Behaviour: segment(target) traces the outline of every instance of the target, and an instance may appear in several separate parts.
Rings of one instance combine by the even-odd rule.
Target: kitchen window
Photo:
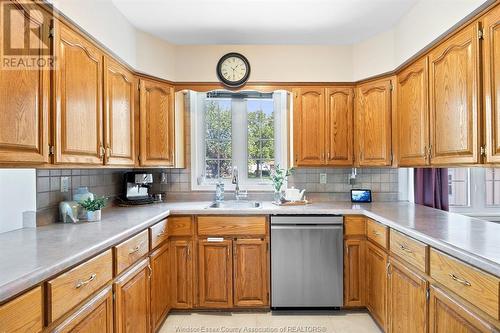
[[[191,127],[193,131],[191,137],[192,190],[213,190],[215,183],[219,180],[223,181],[229,190],[235,186],[231,184],[232,171],[235,166],[239,169],[240,188],[252,190],[272,190],[270,183],[270,174],[275,166],[286,167],[286,135],[289,94],[285,92],[263,93],[252,91],[240,92],[236,93],[227,91],[215,91],[206,93],[189,92],[191,116]]]

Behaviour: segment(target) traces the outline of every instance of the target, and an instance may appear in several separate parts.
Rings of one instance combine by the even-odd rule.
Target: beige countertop
[[[200,215],[213,214],[266,215],[289,214],[333,214],[344,215],[363,214],[458,258],[500,277],[500,224],[472,218],[457,214],[449,213],[405,202],[383,202],[368,204],[353,204],[349,202],[329,203],[318,203],[305,206],[279,207],[264,201],[261,208],[243,209],[206,209],[210,202],[173,202],[161,204],[126,208],[116,207],[104,210],[102,222],[75,224],[57,224],[31,229],[22,229],[0,234],[0,303],[31,287],[56,275],[62,271],[116,244],[171,214],[195,214]]]

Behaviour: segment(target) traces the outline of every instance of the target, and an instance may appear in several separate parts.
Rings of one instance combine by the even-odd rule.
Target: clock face
[[[217,68],[217,73],[220,80],[225,84],[232,87],[237,87],[243,85],[247,80],[249,76],[250,72],[250,66],[248,61],[245,57],[240,54],[234,53],[229,53],[222,57],[219,61]]]

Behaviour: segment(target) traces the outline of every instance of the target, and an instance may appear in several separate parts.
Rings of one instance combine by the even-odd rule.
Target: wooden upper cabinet
[[[428,153],[429,143],[429,125],[428,94],[428,61],[426,56],[407,68],[397,76],[397,99],[399,142],[399,166],[421,166],[426,165],[430,162]]]
[[[104,64],[104,115],[105,131],[104,136],[106,158],[104,162],[108,165],[127,165],[132,166],[135,164],[134,133],[134,110],[135,82],[133,74],[122,66],[106,56]]]
[[[19,67],[0,68],[0,163],[15,163],[34,164],[45,163],[49,161],[49,92],[50,86],[48,69],[41,68],[35,69],[31,67],[27,68]],[[0,14],[4,18],[4,11],[11,8],[11,24],[4,24],[3,32],[0,36],[0,46],[4,52],[8,45],[7,35],[10,40],[23,42],[30,30],[30,46],[39,50],[37,56],[43,56],[49,48],[49,38],[50,20],[45,12],[38,10],[37,15],[28,15],[31,6],[18,4],[13,2],[2,2]],[[17,60],[19,56],[29,55],[28,49],[15,52],[14,59]],[[4,59],[8,59],[8,55],[4,55]],[[24,19],[29,18],[29,23]],[[40,38],[34,36],[38,34]]]
[[[366,255],[366,285],[367,289],[366,302],[367,307],[370,311],[373,317],[384,330],[386,327],[387,319],[387,272],[386,268],[387,262],[387,254],[375,245],[370,242],[367,242]]]
[[[303,88],[298,88],[294,90],[295,100],[293,121],[294,123],[294,158],[296,166],[308,166],[321,165],[325,163],[325,97],[325,87],[305,87]]]
[[[443,165],[457,163],[479,163],[479,118],[478,111],[480,102],[478,94],[479,90],[478,83],[479,71],[478,24],[471,24],[438,46],[429,53],[430,118],[431,156],[433,165]]]
[[[228,308],[232,307],[233,301],[232,289],[233,283],[232,274],[233,270],[232,265],[232,240],[224,240],[212,242],[210,239],[199,240],[198,269],[198,280],[199,306],[211,308]]]
[[[484,105],[486,116],[486,161],[489,163],[500,163],[500,6],[497,6],[487,14],[483,19],[483,53]]]
[[[269,299],[268,286],[269,285],[267,240],[263,239],[238,239],[234,241],[234,305],[237,307],[263,307],[269,305]]]
[[[388,297],[388,324],[387,331],[391,333],[427,333],[427,316],[428,312],[427,293],[427,282],[425,278],[409,269],[391,258],[391,262],[389,270]]]
[[[150,80],[140,79],[140,165],[145,166],[173,166],[174,162],[174,149],[175,145],[174,140],[175,136],[174,129],[174,87],[165,83]]]
[[[349,166],[353,164],[353,119],[354,97],[354,92],[351,87],[326,88],[326,125],[326,164],[330,165]]]
[[[144,259],[116,280],[114,284],[115,300],[115,319],[114,332],[119,333],[147,333],[151,332],[150,323],[150,287],[151,269],[148,259]]]
[[[390,166],[392,163],[392,93],[392,80],[387,78],[363,84],[358,87],[356,111],[357,145],[357,157],[359,166]]]
[[[85,38],[60,22],[57,22],[55,44],[57,60],[55,74],[55,155],[55,163],[102,164],[104,155],[102,110],[103,54],[97,47]]]

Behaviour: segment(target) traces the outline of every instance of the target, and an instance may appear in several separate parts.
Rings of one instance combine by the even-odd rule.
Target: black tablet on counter
[[[371,190],[363,189],[351,189],[351,202],[360,203],[368,203],[372,202],[372,197]]]

